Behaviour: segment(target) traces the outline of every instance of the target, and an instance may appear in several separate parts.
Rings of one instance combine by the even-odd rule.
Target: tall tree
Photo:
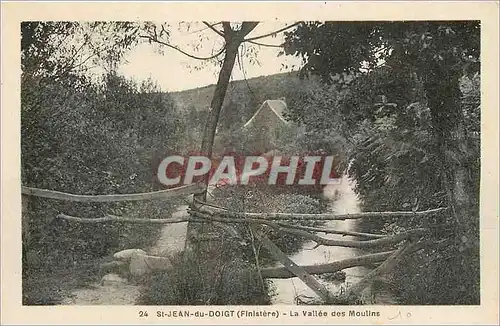
[[[150,25],[146,34],[141,36],[149,41],[162,45],[179,52],[191,58],[205,61],[216,59],[223,56],[217,82],[210,106],[208,118],[204,128],[200,150],[201,154],[211,158],[212,155],[214,142],[217,126],[231,76],[239,51],[241,45],[246,42],[263,46],[267,45],[256,41],[260,39],[275,35],[288,29],[296,25],[295,23],[275,31],[261,35],[246,38],[247,35],[253,31],[259,22],[252,22],[232,23],[226,21],[212,24],[207,22],[203,22],[207,28],[223,38],[224,44],[220,50],[216,51],[213,55],[206,57],[202,57],[188,53],[177,46],[173,45],[169,42],[169,34],[164,26],[158,27],[154,25]],[[188,229],[188,242],[187,247],[192,247],[190,243],[200,231],[202,226],[197,223],[190,222]],[[196,199],[203,202],[206,201],[206,192],[195,196],[195,203],[192,203],[196,206]],[[206,175],[204,180],[206,188],[208,185],[208,175]],[[217,26],[222,25],[222,30]]]
[[[446,204],[451,208],[450,212],[456,227],[456,246],[459,252],[468,252],[477,258],[479,242],[478,194],[470,189],[476,189],[477,181],[471,176],[476,176],[477,158],[471,154],[468,133],[466,126],[467,111],[463,109],[460,82],[464,75],[471,77],[479,71],[480,47],[480,25],[478,21],[461,21],[445,22],[309,22],[301,24],[286,35],[285,50],[287,54],[300,56],[304,59],[303,75],[312,74],[319,75],[325,83],[331,84],[338,74],[348,74],[365,79],[377,73],[380,77],[385,71],[385,84],[394,88],[381,96],[382,109],[394,105],[401,114],[401,103],[411,104],[403,97],[415,92],[416,85],[421,85],[431,118],[432,144],[437,170],[431,175],[422,178],[427,179],[442,180],[441,188],[447,195]],[[352,105],[344,114],[352,117],[358,115],[358,118],[374,116],[381,108]],[[475,279],[479,274],[479,264],[472,264],[463,257],[459,267],[463,271],[472,269]],[[380,84],[374,80],[372,86],[380,90]],[[369,116],[360,112],[363,107],[368,110]],[[360,93],[360,97],[366,97],[367,93]],[[393,98],[386,97],[389,93]]]

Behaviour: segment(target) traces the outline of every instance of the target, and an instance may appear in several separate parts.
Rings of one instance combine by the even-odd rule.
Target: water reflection
[[[311,241],[304,244],[302,250],[290,257],[293,261],[299,265],[303,265],[322,264],[354,257],[362,253],[359,249],[329,246],[321,246],[313,250],[315,243]],[[333,184],[325,187],[323,194],[330,202],[329,211],[340,214],[356,213],[360,212],[359,200],[353,189],[353,182],[344,176],[339,184]],[[310,289],[298,278],[292,278],[288,279],[274,279],[273,282],[276,289],[276,294],[273,300],[273,304],[279,305],[286,304],[284,305],[296,304],[296,296],[302,296],[313,298],[317,298],[314,292]],[[342,287],[356,282],[370,271],[364,267],[354,267],[344,270],[346,274],[345,282],[339,281],[328,281],[320,279],[323,284],[334,293],[340,292]],[[356,231],[358,220],[347,220],[345,221],[328,221],[324,227],[346,231]],[[354,240],[354,237],[328,234],[328,235],[321,234],[322,236],[334,239]],[[278,262],[277,266],[281,266]]]

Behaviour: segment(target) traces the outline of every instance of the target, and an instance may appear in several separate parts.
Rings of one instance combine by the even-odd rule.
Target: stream
[[[299,252],[291,256],[290,259],[299,265],[307,265],[322,264],[354,257],[364,253],[361,249],[331,246],[320,246],[314,250],[315,243],[311,241],[307,241]],[[353,183],[345,175],[339,184],[332,184],[328,185],[324,188],[323,195],[330,201],[329,211],[338,214],[360,213],[360,202],[353,189]],[[297,277],[288,279],[273,279],[273,283],[275,288],[275,295],[273,298],[273,305],[293,305],[297,304],[296,298],[300,297],[308,299],[317,298],[319,297]],[[335,294],[340,293],[341,289],[358,281],[368,273],[370,269],[362,266],[345,269],[346,275],[345,281],[327,281],[317,278],[331,293]],[[371,290],[372,289],[368,288],[363,291],[362,298],[364,302],[371,304],[392,304],[395,302],[392,294],[387,292],[373,294]],[[342,221],[327,221],[324,227],[345,231],[357,231],[358,220],[346,220]],[[330,234],[326,235],[321,236],[333,239],[356,240],[355,237]],[[275,266],[282,266],[279,262]]]

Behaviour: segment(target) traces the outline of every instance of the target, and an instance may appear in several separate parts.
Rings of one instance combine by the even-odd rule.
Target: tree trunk
[[[470,304],[478,304],[480,291],[479,240],[479,210],[478,201],[473,199],[476,195],[471,193],[471,189],[474,189],[471,170],[471,160],[467,144],[468,140],[465,127],[464,116],[460,101],[461,93],[459,86],[460,72],[453,72],[451,68],[447,70],[443,69],[433,69],[435,75],[428,79],[425,86],[434,126],[436,138],[437,151],[440,155],[442,161],[440,174],[443,182],[443,187],[446,191],[451,214],[456,226],[455,244],[449,248],[454,258],[448,267],[454,269],[450,280],[451,284],[462,284],[456,291],[456,296],[462,298]]]
[[[221,70],[219,74],[217,85],[211,102],[209,117],[204,129],[201,150],[201,155],[211,157],[218,121],[229,83],[231,74],[235,63],[238,50],[239,42],[233,42],[227,45],[226,52]]]
[[[200,155],[211,157],[216,131],[217,125],[232,71],[235,63],[237,53],[238,53],[239,42],[233,42],[227,45],[225,56],[216,87],[211,103],[208,120],[205,126],[203,136]],[[189,222],[188,225],[186,248],[193,249],[193,239],[199,234],[203,232],[204,227],[204,223]],[[196,194],[195,198],[204,202],[206,201],[206,191],[200,194]],[[208,188],[208,179],[209,175],[207,174],[204,181]],[[192,204],[196,206],[196,202]]]
[[[459,74],[442,70],[434,74],[425,85],[435,131],[437,148],[441,156],[442,168],[441,175],[444,187],[447,193],[448,201],[453,216],[457,225],[457,230],[462,242],[469,247],[474,244],[474,230],[478,221],[477,210],[474,209],[474,204],[468,192],[472,187],[472,181],[469,177],[471,174],[469,170],[469,155],[463,114],[460,103],[461,93],[459,86]]]
[[[214,141],[220,114],[223,104],[238,51],[239,47],[243,41],[245,36],[249,33],[256,27],[258,23],[252,22],[244,22],[239,31],[234,31],[231,27],[229,22],[223,22],[224,36],[226,43],[226,48],[223,63],[218,77],[218,81],[216,87],[211,103],[208,120],[204,129],[200,155],[211,157],[212,155]],[[194,240],[197,235],[203,232],[206,223],[200,223],[190,222],[188,226],[186,244],[186,249],[190,250],[194,250]],[[194,196],[195,199],[204,202],[206,201],[206,191],[208,187],[209,175],[207,174],[204,179],[205,185],[205,192]],[[193,206],[199,206],[194,200]]]

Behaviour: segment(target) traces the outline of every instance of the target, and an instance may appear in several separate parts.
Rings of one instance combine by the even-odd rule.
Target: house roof
[[[273,112],[275,113],[277,117],[285,123],[288,124],[288,121],[286,121],[283,115],[283,114],[287,107],[286,103],[282,100],[265,100],[260,107],[252,117],[245,123],[243,127],[245,127],[251,124],[251,123],[254,119],[261,111],[267,107],[268,108]]]

